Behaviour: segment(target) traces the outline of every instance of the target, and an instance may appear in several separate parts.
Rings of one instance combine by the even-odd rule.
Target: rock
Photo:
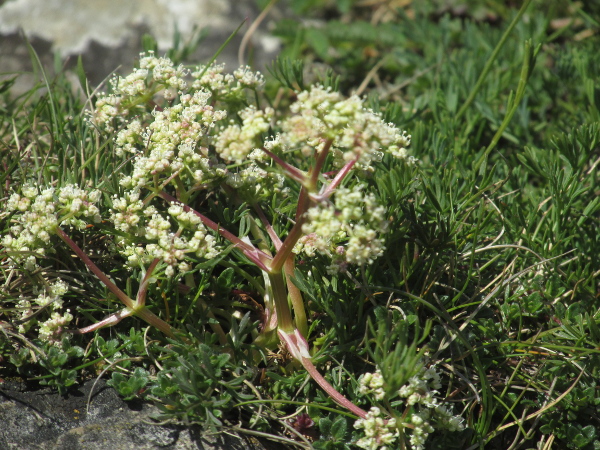
[[[112,72],[129,73],[142,49],[141,38],[145,33],[151,34],[157,41],[161,55],[172,46],[176,28],[180,33],[182,42],[188,41],[196,29],[208,28],[208,35],[188,59],[192,64],[202,64],[208,62],[235,29],[243,23],[238,33],[219,56],[218,62],[225,62],[230,72],[238,68],[238,49],[244,35],[260,13],[253,0],[169,0],[129,0],[125,2],[118,0],[91,1],[87,0],[20,0],[6,1],[0,0],[0,59],[3,73],[0,80],[9,77],[14,73],[21,73],[12,91],[15,95],[26,91],[37,81],[30,73],[33,68],[27,42],[31,43],[45,69],[51,74],[56,64],[72,69],[76,66],[78,56],[81,55],[86,74],[93,88],[100,85]],[[279,42],[266,31],[265,22],[253,34],[245,53],[244,62],[249,62],[260,71],[272,61],[279,49]]]
[[[157,449],[176,450],[262,450],[278,448],[274,444],[266,447],[260,442],[227,434],[209,435],[196,426],[154,425],[150,416],[158,411],[155,406],[142,402],[125,402],[102,379],[95,385],[88,410],[87,403],[95,380],[91,380],[61,396],[51,388],[30,390],[21,382],[3,382],[0,387],[0,449],[5,450],[152,450]]]

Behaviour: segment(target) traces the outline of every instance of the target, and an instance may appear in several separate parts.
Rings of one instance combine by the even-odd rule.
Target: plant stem
[[[270,265],[272,271],[276,273],[281,271],[286,261],[292,253],[293,248],[303,234],[302,227],[306,220],[304,213],[308,210],[311,201],[304,186],[301,191],[298,203],[296,215],[296,222],[278,250]]]
[[[155,258],[147,269],[145,274],[140,285],[136,298],[136,306],[143,306],[145,305],[148,287],[151,276],[159,262],[159,258]]]
[[[478,171],[481,165],[497,144],[518,108],[525,94],[525,90],[532,68],[532,59],[534,62],[540,48],[539,46],[534,49],[531,48],[531,40],[527,40],[525,43],[524,58],[518,86],[515,95],[509,97],[509,103],[507,107],[508,110],[504,119],[485,151],[477,161],[474,166],[474,172]]]
[[[306,181],[306,175],[299,169],[291,165],[272,152],[268,150],[263,147],[262,150],[270,157],[284,170],[285,174],[302,185],[304,185]]]
[[[334,399],[337,403],[346,408],[361,418],[366,418],[367,413],[359,407],[354,404],[340,393],[321,375],[313,364],[310,355],[307,341],[297,329],[287,333],[280,328],[278,333],[281,341],[285,343],[290,352],[303,366],[309,374],[330,397]]]
[[[171,326],[154,314],[143,304],[139,305],[131,299],[122,291],[104,274],[72,239],[58,226],[56,231],[58,235],[83,261],[86,265],[98,278],[126,307],[128,311],[145,321],[150,325],[158,329],[166,335],[173,338],[174,336]],[[113,319],[106,322],[107,325],[117,323],[123,317],[127,315],[124,311],[113,317]]]
[[[353,159],[344,165],[336,175],[332,181],[318,196],[318,200],[325,199],[332,195],[334,191],[347,175],[356,163],[358,159]]]
[[[285,262],[284,267],[287,286],[294,313],[294,318],[296,326],[303,336],[308,336],[308,324],[302,294],[298,287],[293,283],[292,279],[294,275],[295,266],[294,261],[295,256],[292,253]]]
[[[258,204],[252,204],[253,207],[266,230],[277,251],[282,246],[282,242],[270,223],[267,218],[263,211]]]
[[[485,66],[474,87],[466,101],[461,107],[455,116],[455,120],[459,120],[474,100],[477,94],[481,88],[497,57],[513,29],[516,25],[528,7],[532,0],[525,0],[516,16],[510,24],[498,43],[493,52],[487,61]]]
[[[59,227],[57,227],[56,231],[58,235],[82,260],[91,272],[93,272],[104,285],[129,309],[134,309],[136,303],[131,299],[122,291],[104,274],[78,245]]]
[[[317,186],[318,178],[324,165],[330,150],[331,146],[333,142],[333,139],[328,139],[325,144],[321,152],[318,154],[317,159],[309,174],[310,178],[307,186],[309,193],[313,193],[317,190]]]
[[[361,418],[365,419],[368,413],[353,403],[335,389],[318,371],[310,359],[303,357],[300,362],[311,376],[328,395],[335,400],[338,404],[347,409]]]
[[[249,259],[263,270],[269,271],[268,263],[273,259],[268,255],[261,251],[251,244],[245,242],[235,235],[227,230],[221,227],[216,223],[192,208],[184,204],[182,204],[174,197],[162,191],[159,195],[165,200],[169,202],[179,204],[187,212],[191,212],[201,219],[202,223],[207,227],[223,237],[240,248]]]
[[[293,332],[295,328],[288,303],[286,286],[284,280],[282,271],[278,273],[269,273],[268,275],[271,285],[277,316],[278,329],[282,330],[287,333]]]

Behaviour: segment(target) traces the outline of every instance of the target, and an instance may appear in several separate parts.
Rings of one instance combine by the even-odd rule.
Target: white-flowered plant
[[[356,441],[356,445],[361,448],[369,450],[391,450],[397,447],[392,444],[395,444],[399,436],[399,432],[396,424],[396,420],[392,418],[387,418],[378,407],[372,407],[367,414],[365,418],[358,419],[354,424],[354,429],[362,429],[365,436]]]
[[[56,189],[52,187],[40,188],[31,182],[21,187],[21,194],[13,193],[8,199],[5,212],[13,217],[12,224],[7,234],[2,236],[1,243],[10,258],[7,262],[9,268],[21,267],[31,273],[39,268],[39,260],[48,256],[55,251],[50,239],[59,227],[71,227],[82,231],[89,223],[98,223],[101,219],[97,204],[101,195],[100,190],[85,190],[71,184]],[[59,346],[63,338],[70,336],[64,333],[73,316],[70,309],[64,309],[62,297],[67,293],[67,284],[60,280],[50,283],[42,279],[34,292],[39,295],[35,298],[22,298],[17,301],[21,322],[18,328],[21,333],[34,328],[38,330],[38,339]],[[40,309],[44,310],[38,315]]]
[[[359,393],[364,396],[368,395],[374,398],[379,401],[384,399],[385,395],[384,386],[384,380],[381,373],[378,369],[375,373],[368,372],[362,375],[359,379]]]
[[[393,400],[398,397],[402,399],[399,406],[394,407],[400,411],[395,417],[402,417],[402,420],[393,419],[385,420],[380,409],[376,407],[371,408],[367,418],[362,418],[355,422],[355,428],[364,430],[365,437],[359,439],[356,443],[359,447],[370,450],[396,448],[388,446],[402,435],[409,435],[410,448],[414,450],[423,450],[428,437],[436,428],[454,432],[464,430],[463,418],[459,415],[454,415],[448,407],[444,406],[438,396],[441,386],[441,379],[437,369],[433,366],[428,368],[423,368],[387,400]],[[379,401],[383,400],[385,396],[385,381],[379,370],[373,373],[365,373],[359,380],[359,394],[366,396],[370,396]],[[398,404],[397,399],[394,404]]]
[[[3,236],[1,242],[5,249],[11,252],[11,260],[13,264],[21,264],[28,270],[33,270],[38,266],[37,258],[45,256],[53,251],[50,241],[58,226],[71,226],[81,230],[89,223],[96,223],[101,220],[99,210],[96,204],[99,200],[101,194],[99,190],[85,190],[70,184],[58,189],[51,187],[39,187],[30,182],[21,188],[21,194],[14,193],[10,196],[6,205],[6,213],[13,214],[14,218],[8,234]]]
[[[64,338],[68,338],[71,336],[65,332],[73,318],[70,309],[63,307],[63,297],[68,291],[68,285],[61,280],[56,280],[51,283],[45,282],[42,287],[34,287],[34,293],[38,293],[36,298],[22,298],[16,302],[17,307],[20,313],[18,331],[22,334],[33,329],[37,330],[38,337],[41,341],[49,343],[56,346],[60,346]],[[39,310],[43,310],[41,314]]]
[[[234,248],[264,273],[264,323],[256,341],[258,345],[271,345],[279,338],[317,381],[339,403],[359,416],[368,441],[389,445],[396,437],[393,419],[383,417],[376,407],[368,413],[350,402],[329,385],[312,364],[310,347],[306,339],[308,324],[301,291],[293,285],[295,257],[328,259],[331,274],[372,263],[384,252],[389,222],[387,206],[379,203],[369,180],[384,158],[414,162],[406,153],[411,137],[368,107],[360,96],[345,97],[340,93],[317,84],[299,92],[287,111],[259,105],[263,76],[244,66],[227,75],[222,65],[199,66],[192,70],[150,53],[141,56],[139,67],[128,76],[111,78],[108,93],[98,93],[89,121],[115,162],[116,193],[68,185],[61,187],[26,185],[7,200],[11,223],[10,233],[2,238],[2,245],[11,252],[11,262],[30,270],[53,248],[52,235],[58,235],[125,307],[82,332],[113,324],[133,314],[173,338],[171,326],[146,308],[147,285],[165,277],[194,286],[191,270],[200,261],[211,260]],[[102,222],[102,230],[112,228],[108,245],[128,267],[140,273],[139,292],[132,300],[68,236],[73,229],[83,233],[87,225]],[[59,311],[58,301],[40,327],[40,336],[53,340],[72,319],[71,311]],[[219,223],[217,209],[237,210],[242,204],[247,218],[243,236],[226,229],[230,224]],[[373,374],[365,388],[380,400],[381,375]],[[282,203],[296,210],[292,217],[268,216],[269,212]],[[215,202],[213,208],[202,208],[208,202]],[[23,302],[24,312],[33,307]],[[219,330],[225,345],[225,333]]]

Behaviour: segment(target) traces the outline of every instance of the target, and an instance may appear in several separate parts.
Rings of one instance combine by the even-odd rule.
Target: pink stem
[[[317,200],[325,199],[330,196],[333,192],[346,176],[352,168],[356,163],[358,159],[354,159],[344,165],[340,171],[336,175],[330,184],[326,187],[322,193],[317,196],[315,196]]]
[[[306,182],[306,176],[301,170],[291,165],[283,160],[272,152],[264,148],[261,149],[279,165],[281,166],[288,176],[302,185]]]
[[[272,241],[277,251],[282,246],[282,242],[277,234],[266,216],[258,204],[254,204],[253,206],[268,234]]]
[[[126,308],[116,313],[111,314],[102,320],[89,326],[73,331],[74,334],[83,334],[91,332],[107,326],[111,326],[115,325],[120,322],[123,318],[131,316],[133,314],[132,310]]]
[[[227,230],[222,228],[216,223],[197,211],[184,204],[180,203],[177,199],[163,191],[159,194],[162,198],[171,203],[180,205],[186,212],[191,212],[201,219],[203,224],[240,248],[250,260],[263,270],[270,271],[266,264],[272,260],[272,257],[261,251],[252,245],[245,242]]]
[[[58,226],[56,231],[59,237],[83,260],[86,265],[111,292],[126,306],[126,310],[113,314],[109,316],[98,324],[87,327],[88,331],[109,325],[113,325],[117,323],[123,318],[131,314],[135,315],[145,321],[150,325],[155,327],[165,334],[170,337],[174,337],[171,327],[165,322],[154,314],[143,305],[139,305],[131,299],[124,293],[102,272],[70,237]]]
[[[310,174],[309,185],[309,192],[312,193],[316,189],[318,178],[324,165],[333,141],[334,140],[330,139],[326,141],[323,149],[318,155],[315,164],[311,170]]]
[[[364,420],[368,413],[354,404],[334,388],[317,370],[310,359],[302,358],[301,363],[311,376],[327,394],[339,404],[358,416]]]
[[[306,220],[304,214],[308,209],[310,205],[310,199],[305,187],[302,187],[299,198],[296,215],[296,222],[288,234],[271,262],[271,269],[276,272],[281,270],[285,262],[292,252],[293,248],[303,234],[302,227]]]
[[[82,259],[85,264],[116,297],[128,308],[133,309],[135,305],[134,301],[131,299],[114,284],[93,262],[69,236],[59,227],[57,227],[56,231],[59,237]]]
[[[141,306],[145,305],[147,292],[148,290],[148,286],[151,276],[159,261],[159,259],[155,258],[150,265],[146,271],[145,275],[140,285],[136,299],[137,305]]]
[[[354,404],[339,392],[323,377],[312,363],[306,339],[302,335],[297,329],[289,333],[279,329],[278,332],[280,338],[286,345],[292,356],[299,360],[309,374],[329,396],[335,400],[339,404],[352,412],[361,418],[366,419],[367,412]]]

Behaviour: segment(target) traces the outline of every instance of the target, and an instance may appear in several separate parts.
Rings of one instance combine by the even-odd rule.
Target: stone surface
[[[102,379],[95,385],[88,410],[87,405],[94,380],[90,380],[63,397],[51,389],[31,390],[19,383],[5,382],[0,384],[0,450],[153,450],[157,449],[174,450],[263,450],[281,448],[273,443],[266,446],[254,440],[244,439],[227,434],[204,435],[198,427],[162,426],[153,424],[150,416],[158,410],[151,405],[139,402],[124,402]]]
[[[165,51],[172,43],[174,34],[177,29],[184,37],[190,36],[195,27],[231,28],[232,6],[231,2],[215,0],[105,0],[12,0],[4,4],[0,9],[0,34],[12,34],[22,28],[29,37],[35,36],[50,42],[53,50],[63,55],[79,54],[86,51],[92,41],[106,47],[119,47],[130,37],[137,26],[146,26],[156,39],[160,48]]]
[[[219,57],[218,62],[225,62],[229,69],[233,70],[239,66],[238,50],[244,35],[260,13],[254,0],[128,0],[124,2],[120,0],[0,0],[0,63],[4,77],[10,73],[26,72],[23,76],[19,77],[15,92],[23,92],[33,84],[34,78],[28,74],[33,68],[26,41],[31,43],[45,68],[52,73],[56,61],[69,69],[76,65],[77,57],[81,55],[86,73],[92,85],[97,87],[112,71],[129,72],[141,50],[141,37],[149,32],[158,42],[159,50],[163,51],[171,47],[176,28],[180,33],[184,42],[189,40],[195,29],[207,28],[209,33],[188,60],[194,63],[203,63],[209,60],[237,27],[245,20],[243,26]],[[257,68],[261,69],[272,60],[279,50],[279,43],[267,31],[269,18],[253,34],[242,62],[250,62]],[[270,14],[281,14],[275,9]]]

